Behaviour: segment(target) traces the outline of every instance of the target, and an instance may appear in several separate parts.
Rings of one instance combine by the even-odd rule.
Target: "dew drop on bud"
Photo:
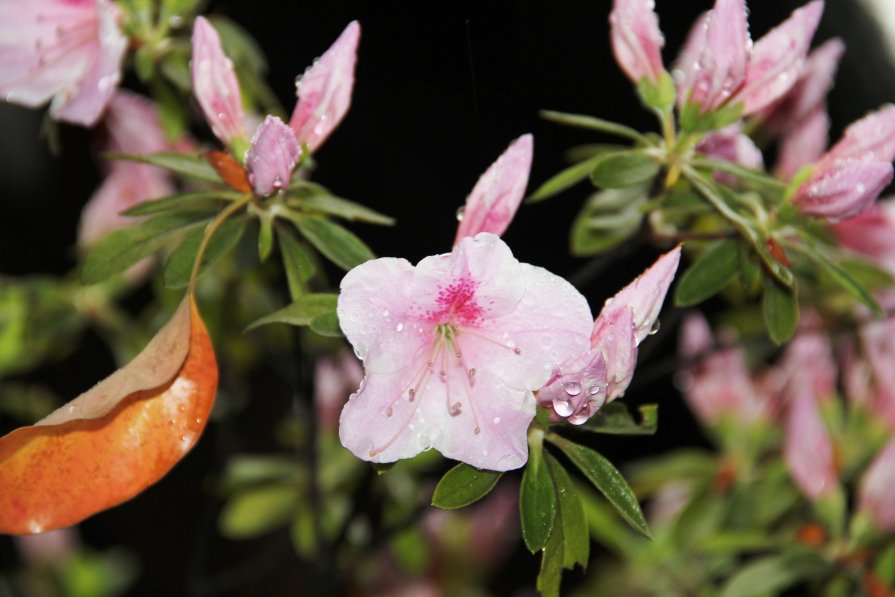
[[[580,394],[582,389],[580,382],[566,382],[563,387],[566,394],[570,396],[576,396]]]
[[[555,399],[553,402],[553,407],[558,416],[567,417],[573,413],[573,409],[569,400],[563,399]]]
[[[596,384],[592,384],[588,389],[588,396],[594,396],[600,393],[601,392],[601,388]]]
[[[657,319],[656,319],[649,331],[648,334],[649,336],[655,335],[659,331],[661,326],[661,322]]]
[[[396,326],[395,328],[396,332],[402,332],[404,328],[404,326],[403,322],[399,322]]]
[[[458,222],[462,222],[464,218],[465,214],[465,205],[463,205],[458,208],[456,212],[456,218]]]

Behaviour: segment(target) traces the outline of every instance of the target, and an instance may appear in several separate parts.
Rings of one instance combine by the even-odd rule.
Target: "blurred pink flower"
[[[527,429],[536,411],[533,393],[548,381],[554,364],[587,350],[591,314],[585,298],[567,282],[543,269],[518,262],[503,241],[489,232],[462,239],[451,253],[425,258],[415,267],[403,259],[383,258],[369,261],[351,270],[343,279],[337,308],[340,326],[365,366],[366,380],[344,408],[340,422],[340,438],[344,446],[361,459],[390,463],[434,447],[445,456],[482,468],[501,471],[521,467],[527,460]]]
[[[663,256],[652,266],[612,298],[608,299],[593,326],[589,348],[564,361],[554,368],[552,377],[538,393],[539,405],[552,407],[556,418],[567,418],[571,424],[582,424],[592,416],[606,403],[623,395],[631,381],[636,363],[638,345],[650,334],[655,325],[666,294],[679,264],[680,246]]]
[[[895,201],[891,200],[877,202],[867,210],[853,217],[834,224],[831,228],[840,246],[871,258],[895,274]]]
[[[353,87],[357,48],[360,36],[360,24],[356,21],[352,21],[328,50],[313,63],[296,81],[297,102],[289,123],[301,145],[306,145],[311,153],[315,152],[341,122],[349,109]]]
[[[826,153],[816,165],[810,179],[800,186],[792,200],[804,214],[825,218],[835,222],[855,216],[868,208],[891,181],[893,176],[892,161],[895,156],[895,105],[887,105],[850,125],[846,130],[843,138]]]
[[[776,176],[783,180],[790,180],[803,168],[818,161],[824,153],[829,143],[829,120],[825,108],[821,108],[796,123],[781,139],[779,144],[777,161],[774,170]]]
[[[883,532],[890,532],[895,531],[895,493],[893,489],[895,485],[895,438],[892,438],[876,457],[865,472],[859,487],[858,508],[869,515],[873,523]]]
[[[661,53],[664,42],[664,38],[660,30],[653,0],[614,0],[609,19],[611,26],[611,38],[612,48],[617,62],[621,68],[635,84],[645,77],[656,84],[664,71]]]
[[[523,198],[529,175],[533,150],[533,138],[529,133],[513,141],[510,145],[479,179],[458,215],[460,220],[455,238],[454,245],[458,244],[462,238],[474,236],[480,232],[490,232],[500,236],[505,232],[516,212]]]
[[[242,104],[241,92],[232,61],[224,53],[219,35],[207,19],[201,16],[195,20],[192,39],[192,56],[190,62],[193,90],[194,95],[216,137],[226,144],[246,137],[245,120]]]
[[[789,407],[786,419],[784,446],[784,457],[794,481],[805,496],[812,500],[820,499],[836,489],[838,482],[838,477],[832,440],[821,416],[817,398],[808,387],[797,385],[792,387],[789,396]]]
[[[82,247],[92,244],[111,230],[135,223],[135,219],[120,215],[124,211],[144,201],[172,194],[174,190],[169,172],[154,166],[127,161],[111,160],[106,163],[107,173],[105,180],[93,195],[83,209],[79,226],[78,242]],[[103,123],[106,140],[103,146],[105,151],[133,154],[151,153],[174,149],[165,139],[155,105],[148,99],[130,92],[118,91],[111,101]]]
[[[697,147],[697,151],[709,157],[726,161],[741,165],[747,168],[758,170],[763,170],[764,164],[762,153],[751,138],[741,132],[741,123],[735,123],[727,127],[710,133],[704,137]],[[714,174],[716,179],[727,184],[733,184],[736,178],[731,175],[718,172]]]
[[[106,108],[120,80],[122,63],[127,47],[127,40],[119,26],[121,15],[118,7],[109,0],[0,0],[0,94],[6,101],[32,107],[41,105],[52,99],[50,110],[51,118],[85,126],[93,126]]]
[[[315,365],[314,384],[314,400],[317,424],[322,428],[331,431],[337,430],[340,413],[350,394],[356,390],[363,381],[363,369],[358,359],[347,350],[343,350],[335,357],[326,356],[318,358]]]

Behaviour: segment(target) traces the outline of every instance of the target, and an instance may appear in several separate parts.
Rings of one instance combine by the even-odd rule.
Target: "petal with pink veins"
[[[847,159],[836,160],[831,163],[822,160],[813,176],[801,186],[792,200],[804,214],[826,218],[832,223],[855,216],[870,207],[878,196],[893,179],[892,163],[887,162]]]
[[[528,180],[533,155],[533,137],[529,133],[513,141],[507,149],[488,169],[479,179],[466,201],[461,213],[462,218],[459,223],[454,244],[458,244],[463,237],[474,236],[480,232],[490,232],[501,236],[505,232],[516,212],[523,198]]]
[[[233,139],[245,138],[244,122],[245,118],[242,106],[241,92],[232,61],[224,53],[219,35],[206,18],[200,16],[195,21],[192,39],[192,56],[190,62],[193,91],[207,121],[215,135],[224,143],[230,143]]]
[[[360,24],[356,21],[352,21],[330,48],[309,67],[296,83],[297,102],[289,123],[300,143],[308,146],[310,152],[315,152],[342,121],[350,106],[354,80],[357,47],[360,36]]]
[[[635,84],[645,77],[656,83],[664,71],[661,53],[664,42],[664,38],[659,27],[658,18],[654,10],[654,0],[614,0],[613,9],[610,15],[612,49],[620,67]]]
[[[293,171],[300,157],[301,150],[291,128],[276,116],[267,116],[255,132],[245,156],[245,165],[250,183],[258,196],[265,197],[288,186]]]
[[[718,107],[730,98],[742,84],[746,75],[751,46],[744,0],[716,0],[715,6],[709,15],[705,35],[705,43],[698,61],[697,72],[692,84],[690,100],[699,104],[704,112]]]

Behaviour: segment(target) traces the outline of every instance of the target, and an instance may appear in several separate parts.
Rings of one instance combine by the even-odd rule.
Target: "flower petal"
[[[823,161],[812,178],[800,187],[793,199],[793,203],[799,206],[802,213],[818,217],[822,217],[834,222],[854,216],[868,208],[892,180],[893,176],[892,164],[888,162],[849,160],[835,160],[831,163]]]
[[[296,92],[298,100],[289,123],[300,144],[306,144],[313,154],[340,123],[349,109],[353,87],[357,48],[360,36],[360,24],[356,21],[352,21],[330,48],[309,67],[296,83]]]
[[[244,121],[245,121],[239,85],[232,61],[224,54],[219,35],[206,18],[200,16],[195,21],[192,39],[192,56],[190,61],[193,91],[206,119],[215,135],[224,143],[230,143],[232,140],[245,137]]]
[[[895,530],[895,494],[892,490],[895,485],[895,438],[892,438],[874,459],[865,472],[860,484],[858,501],[860,510],[867,512],[880,531],[889,532]]]
[[[753,114],[763,109],[784,95],[797,81],[804,64],[810,44],[823,12],[824,5],[823,0],[814,1],[794,11],[788,19],[773,29],[760,39],[754,45],[743,85],[731,101],[735,102],[740,101],[744,102],[744,115]]]
[[[292,172],[300,157],[300,147],[291,128],[276,116],[267,116],[257,130],[245,155],[245,164],[249,180],[256,194],[265,197],[288,186]]]
[[[614,0],[613,9],[610,16],[612,48],[618,64],[631,80],[636,83],[645,77],[657,82],[664,70],[661,54],[661,50],[664,44],[664,38],[659,27],[658,18],[654,10],[654,0]]]
[[[524,195],[529,176],[533,150],[533,137],[529,133],[513,141],[507,149],[489,168],[479,179],[466,201],[458,227],[454,245],[458,244],[462,238],[475,235],[481,232],[490,232],[499,236],[503,234],[514,216]]]
[[[710,10],[699,15],[692,25],[684,44],[673,66],[672,74],[677,90],[678,103],[682,105],[700,70],[699,60],[706,43]]]
[[[889,104],[867,115],[848,126],[842,138],[828,153],[823,160],[827,161],[853,159],[869,161],[892,162],[895,157],[895,105]]]
[[[827,115],[825,106],[822,106],[813,113],[797,123],[782,138],[779,146],[777,163],[775,167],[775,175],[784,180],[789,180],[804,167],[814,163],[822,157],[829,142],[829,119]]]
[[[716,108],[726,101],[740,86],[745,79],[751,46],[744,0],[717,0],[708,18],[705,41],[698,63],[698,71],[692,84],[691,99],[707,110]]]
[[[835,489],[838,483],[834,460],[832,441],[821,417],[818,404],[809,387],[796,385],[790,397],[791,403],[786,423],[786,433],[784,441],[784,456],[793,479],[804,495],[810,499],[817,500]]]

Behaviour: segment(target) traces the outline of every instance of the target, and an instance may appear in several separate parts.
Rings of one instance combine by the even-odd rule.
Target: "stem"
[[[235,201],[229,205],[216,216],[214,220],[207,226],[194,262],[190,277],[188,288],[188,294],[193,294],[195,290],[195,286],[201,269],[202,260],[207,250],[210,241],[220,226],[231,216],[237,211],[249,204],[255,197],[251,194],[245,194],[239,200]]]

